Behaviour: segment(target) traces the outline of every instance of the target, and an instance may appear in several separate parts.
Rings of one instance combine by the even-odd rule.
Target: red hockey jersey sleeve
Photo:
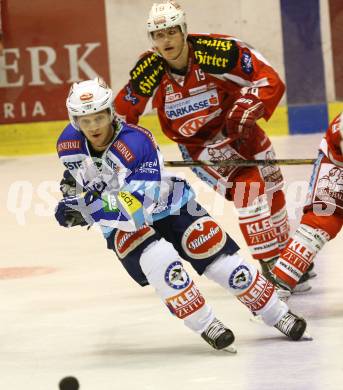
[[[116,97],[114,102],[116,114],[125,121],[133,124],[137,124],[140,116],[152,110],[152,99],[157,88],[165,73],[165,67],[164,60],[153,51],[149,51],[144,53],[130,73],[130,79],[126,85],[120,90]]]
[[[247,47],[239,46],[240,56],[239,62],[232,73],[247,79],[254,84],[253,88],[258,88],[258,95],[260,99],[264,104],[265,110],[264,118],[268,120],[279,103],[285,91],[285,85],[277,73],[258,52],[252,49],[251,50]],[[250,61],[253,69],[250,75],[246,73],[249,68]]]
[[[276,71],[260,53],[244,42],[234,37],[222,35],[217,35],[211,34],[207,39],[200,35],[195,42],[200,45],[213,44],[216,38],[219,40],[226,40],[229,48],[227,55],[230,66],[221,76],[230,81],[240,86],[242,95],[248,92],[257,95],[264,104],[265,108],[265,113],[264,118],[268,120],[283,96],[285,89],[285,85]],[[202,59],[200,53],[199,60],[201,66],[201,62],[206,62],[206,57]],[[212,58],[216,55],[211,53]],[[195,50],[195,55],[197,58],[197,53]],[[234,57],[235,61],[231,58]]]
[[[324,153],[333,163],[337,165],[342,166],[343,162],[343,157],[341,147],[343,144],[343,111],[331,122],[324,138],[321,143],[320,148]]]

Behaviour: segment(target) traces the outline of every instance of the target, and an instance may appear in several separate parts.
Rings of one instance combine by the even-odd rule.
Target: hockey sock
[[[280,210],[274,213],[272,211],[271,219],[275,230],[276,236],[278,242],[278,246],[281,252],[284,248],[285,248],[289,240],[290,228],[288,217],[287,210],[285,206],[283,206]]]
[[[184,321],[185,325],[194,331],[200,334],[206,329],[215,317],[212,308],[208,305],[192,279],[183,266],[177,252],[170,243],[163,239],[158,240],[160,241],[155,241],[146,248],[141,257],[140,262],[141,267],[148,280],[150,285],[154,287],[156,292],[165,303],[172,314]]]
[[[268,261],[278,256],[279,254],[279,250],[278,241],[271,217],[270,209],[268,203],[266,195],[258,196],[254,201],[252,205],[245,207],[237,208],[240,228],[247,244],[253,257],[258,260]]]
[[[307,270],[316,254],[320,251],[327,241],[329,241],[330,237],[324,230],[314,228],[305,224],[301,224],[295,233],[293,237],[282,253],[275,265],[273,272],[276,277],[293,289],[296,285],[301,277]]]
[[[216,282],[237,297],[239,301],[245,305],[250,311],[260,316],[265,323],[270,326],[274,326],[288,310],[287,304],[279,299],[275,291],[274,285],[269,281],[258,271],[254,265],[248,263],[237,253],[233,255],[222,255],[215,261],[206,268],[205,276]]]

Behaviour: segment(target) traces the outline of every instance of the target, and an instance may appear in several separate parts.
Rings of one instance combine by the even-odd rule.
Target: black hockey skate
[[[274,258],[269,261],[259,261],[261,268],[262,274],[264,277],[275,285],[279,298],[284,301],[288,300],[291,294],[302,294],[309,291],[311,287],[308,280],[312,277],[307,272],[302,275],[294,289],[292,289],[286,284],[282,281],[277,278],[273,273],[273,269],[276,262],[278,258]]]
[[[229,329],[224,326],[219,320],[215,318],[208,327],[201,335],[202,338],[216,350],[220,350],[225,349],[233,343],[235,339],[233,332]],[[226,350],[230,352],[236,353],[235,347],[232,347]]]
[[[309,291],[312,288],[310,284],[309,285],[310,274],[309,272],[305,272],[301,277],[298,282],[294,289],[292,291],[293,294],[302,294]]]
[[[313,270],[314,266],[314,263],[312,262],[307,270],[301,277],[298,282],[293,291],[294,294],[302,294],[308,291],[312,288],[310,284],[309,285],[309,280],[317,276],[316,272]]]
[[[310,279],[314,278],[318,275],[317,274],[314,269],[314,263],[312,262],[308,268],[306,272],[307,274],[308,272],[309,278]]]
[[[277,258],[275,258],[267,262],[263,261],[259,261],[261,268],[262,275],[268,280],[274,284],[279,299],[286,302],[290,297],[292,293],[290,287],[285,284],[284,284],[273,274],[272,270],[277,260]]]
[[[279,321],[274,327],[294,341],[301,339],[305,332],[307,325],[306,321],[302,318],[301,318],[289,311],[279,320]]]
[[[259,260],[259,262],[261,269],[262,275],[268,280],[272,282],[273,282],[274,276],[272,271],[276,262],[278,258],[279,257],[276,257],[268,261]]]

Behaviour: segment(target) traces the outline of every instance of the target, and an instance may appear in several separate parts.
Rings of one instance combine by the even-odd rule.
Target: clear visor
[[[98,113],[77,117],[75,118],[78,125],[81,130],[86,131],[90,131],[105,127],[111,124],[111,117],[110,113],[106,110]]]

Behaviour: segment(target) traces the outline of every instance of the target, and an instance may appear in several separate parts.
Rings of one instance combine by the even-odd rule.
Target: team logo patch
[[[315,212],[321,215],[331,215],[335,212],[342,213],[343,207],[343,169],[338,167],[331,163],[321,163],[319,173],[318,175],[316,185],[314,192],[314,196],[313,203],[318,204],[316,203],[328,205],[326,208],[317,208]]]
[[[153,20],[155,25],[164,24],[166,23],[166,18],[163,16],[159,17],[153,19],[155,20]]]
[[[174,289],[180,290],[185,288],[189,285],[190,281],[189,275],[187,273],[184,269],[182,263],[178,261],[175,261],[169,265],[165,273],[165,281],[168,285]]]
[[[247,74],[251,74],[253,71],[253,65],[251,56],[248,52],[244,52],[241,58],[241,66],[243,71]]]
[[[168,298],[165,302],[171,313],[181,319],[185,318],[198,310],[204,306],[205,302],[204,298],[199,291],[192,280],[190,285],[187,288],[187,289],[172,297]]]
[[[243,290],[247,289],[250,285],[252,281],[252,275],[248,267],[244,265],[240,265],[242,266],[239,266],[234,270],[230,276],[229,281],[229,286],[234,289]]]
[[[155,233],[154,229],[149,226],[144,226],[135,232],[126,232],[117,230],[114,237],[115,251],[120,260],[124,258],[135,249],[148,238],[154,235]]]
[[[127,85],[125,88],[127,93],[124,97],[125,100],[129,102],[131,102],[132,105],[135,105],[139,103],[139,99],[132,94],[133,93],[131,87]]]
[[[226,242],[226,234],[216,222],[210,216],[206,216],[199,219],[187,228],[182,238],[182,246],[186,254],[193,259],[205,259],[218,253],[224,246]]]
[[[92,99],[93,99],[93,94],[91,93],[85,93],[81,95],[80,98],[81,101],[88,101]]]
[[[280,168],[276,165],[268,165],[267,163],[268,161],[272,161],[276,159],[276,157],[275,153],[273,149],[271,149],[264,152],[262,152],[256,155],[255,156],[256,159],[261,159],[266,160],[266,165],[259,167],[260,172],[265,182],[269,183],[273,183],[273,189],[274,187],[275,186],[282,186],[283,179]]]
[[[166,93],[166,95],[173,94],[174,92],[173,85],[171,84],[167,84],[165,89]]]

